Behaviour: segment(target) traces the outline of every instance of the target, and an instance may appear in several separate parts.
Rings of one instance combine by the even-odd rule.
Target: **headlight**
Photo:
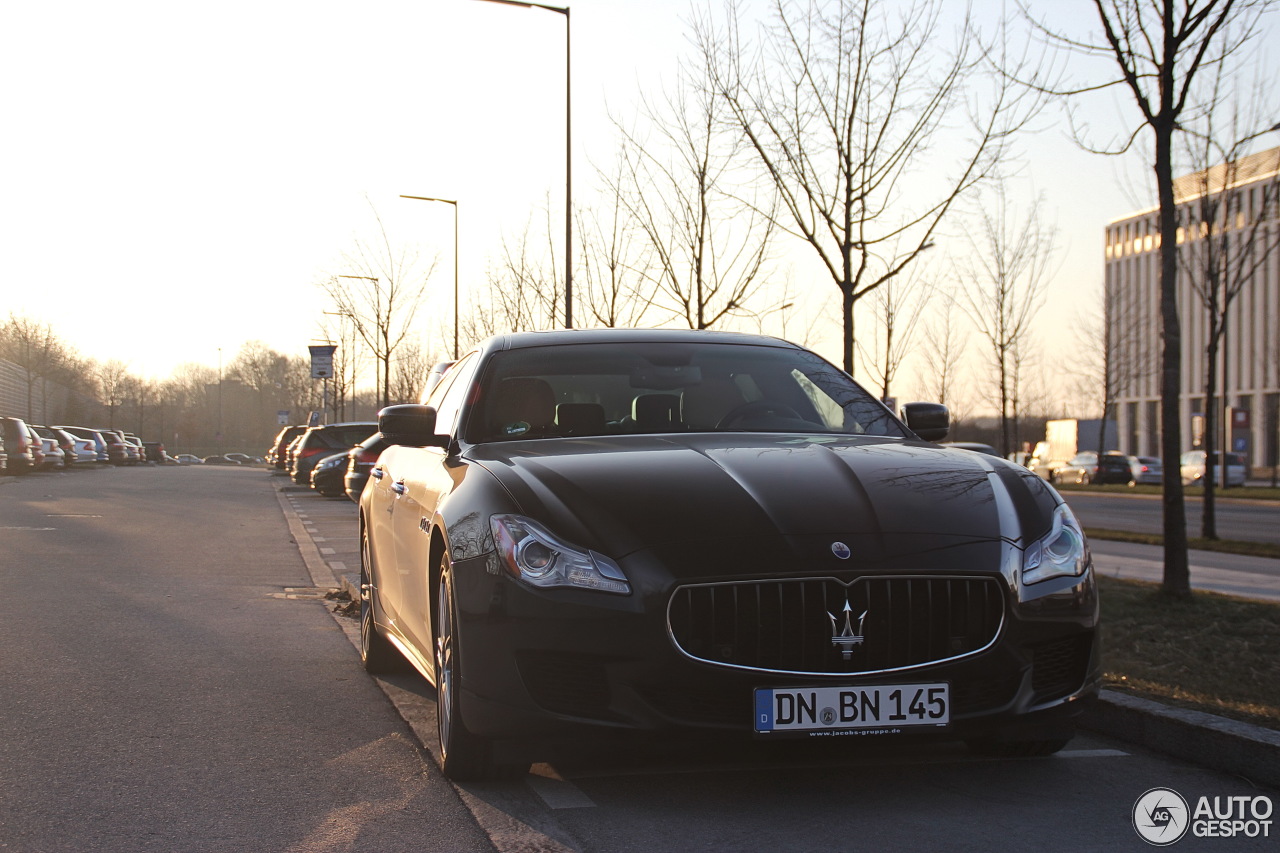
[[[1064,503],[1055,510],[1052,529],[1048,535],[1028,547],[1025,552],[1022,576],[1024,583],[1031,584],[1061,576],[1079,576],[1084,572],[1089,560],[1089,552],[1086,539],[1078,522],[1068,507]]]
[[[497,515],[492,517],[491,522],[497,552],[511,575],[537,587],[570,586],[629,595],[630,587],[625,575],[613,560],[598,553],[568,544],[531,519],[514,515]]]

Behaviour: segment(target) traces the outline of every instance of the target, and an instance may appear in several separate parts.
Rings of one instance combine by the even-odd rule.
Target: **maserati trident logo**
[[[836,541],[831,546],[832,553],[838,558],[842,560],[846,560],[850,558],[852,553],[848,545],[840,541]]]
[[[847,600],[843,609],[843,625],[839,624],[838,617],[834,614],[827,612],[831,624],[832,636],[832,645],[840,649],[843,660],[847,661],[851,660],[854,646],[862,645],[864,640],[863,627],[868,611],[864,611],[858,618],[856,632],[852,623],[853,616],[851,604]]]

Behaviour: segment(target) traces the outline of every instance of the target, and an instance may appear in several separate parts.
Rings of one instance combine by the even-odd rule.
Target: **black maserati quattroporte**
[[[379,415],[380,432],[388,443],[360,497],[362,658],[372,673],[410,663],[437,687],[439,734],[445,772],[456,779],[478,778],[537,757],[540,746],[561,735],[625,731],[721,734],[761,740],[826,737],[954,738],[991,753],[1046,754],[1066,744],[1082,706],[1099,690],[1098,602],[1088,546],[1077,521],[1052,487],[1026,469],[995,457],[935,445],[948,431],[944,407],[909,403],[902,420],[814,352],[776,339],[715,332],[603,330],[518,334],[490,339],[454,365],[421,405],[390,406]]]

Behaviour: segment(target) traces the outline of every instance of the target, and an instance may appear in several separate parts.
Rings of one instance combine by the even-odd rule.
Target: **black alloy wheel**
[[[448,554],[443,554],[441,561],[438,587],[435,631],[436,645],[437,726],[442,772],[454,781],[477,781],[526,773],[529,765],[499,765],[493,761],[491,742],[468,731],[461,716],[460,697],[463,675],[461,651],[457,633],[457,608]]]

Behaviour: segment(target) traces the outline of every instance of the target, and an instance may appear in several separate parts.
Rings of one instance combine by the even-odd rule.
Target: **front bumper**
[[[754,690],[822,686],[850,687],[944,681],[950,685],[951,721],[947,727],[902,728],[901,734],[959,738],[1008,737],[1035,739],[1067,736],[1087,702],[1098,694],[1101,675],[1097,637],[1097,597],[1091,572],[1030,603],[1015,604],[1012,590],[1007,597],[1005,618],[996,642],[978,652],[950,661],[888,673],[838,676],[765,672],[698,661],[683,654],[672,641],[667,622],[668,588],[619,596],[569,589],[535,590],[497,573],[484,557],[455,564],[459,636],[463,659],[462,714],[467,726],[474,734],[497,739],[533,739],[580,733],[583,729],[715,733],[753,737]]]

